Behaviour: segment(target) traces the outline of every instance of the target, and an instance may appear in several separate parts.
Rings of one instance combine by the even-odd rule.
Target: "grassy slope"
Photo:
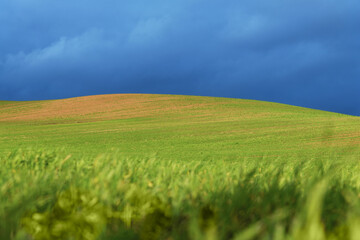
[[[91,157],[115,149],[127,156],[147,156],[155,153],[159,158],[187,160],[206,159],[225,159],[234,160],[245,157],[258,158],[266,155],[269,159],[306,153],[306,157],[320,157],[328,153],[342,153],[351,151],[360,144],[360,118],[345,115],[275,103],[247,100],[206,97],[166,95],[147,95],[134,94],[130,95],[108,95],[84,97],[63,100],[24,102],[0,102],[0,153],[6,153],[17,148],[39,147],[49,149],[63,147],[75,156],[83,155]]]
[[[360,183],[357,145],[360,132],[359,118],[338,114],[267,102],[219,98],[161,95],[106,95],[51,101],[23,102],[0,102],[0,239],[182,239],[196,240],[203,239],[276,239],[307,239],[311,240],[340,239],[356,240],[360,238]],[[95,158],[92,157],[113,149],[119,152]],[[18,148],[26,149],[9,155],[5,153]],[[64,148],[62,151],[51,152],[57,148]],[[36,150],[27,151],[30,146]]]

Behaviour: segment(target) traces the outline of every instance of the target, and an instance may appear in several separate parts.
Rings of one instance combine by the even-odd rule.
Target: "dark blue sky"
[[[116,93],[160,93],[217,96],[264,100],[284,103],[356,115],[360,115],[360,1],[356,0],[228,0],[224,1],[216,0],[133,0],[129,1],[109,0],[0,0],[0,100],[28,100],[61,98],[95,94]]]

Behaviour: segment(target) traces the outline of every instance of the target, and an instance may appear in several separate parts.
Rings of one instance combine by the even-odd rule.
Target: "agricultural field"
[[[360,118],[341,114],[263,101],[191,96],[136,94],[119,94],[115,95],[102,95],[56,100],[19,102],[0,101],[0,239],[192,239],[235,240],[268,239],[282,240],[291,239],[360,239]]]

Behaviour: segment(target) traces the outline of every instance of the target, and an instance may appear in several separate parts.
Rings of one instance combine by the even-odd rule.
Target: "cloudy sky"
[[[224,1],[216,0],[120,0],[0,0],[0,100],[20,100],[53,99],[95,94],[118,93],[159,93],[230,97],[271,101],[355,115],[360,115],[360,0],[228,0]]]

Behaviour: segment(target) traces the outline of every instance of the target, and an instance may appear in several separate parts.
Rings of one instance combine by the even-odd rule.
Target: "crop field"
[[[0,239],[171,239],[212,240],[229,239],[233,240],[270,239],[280,240],[295,239],[321,240],[326,239],[360,239],[360,118],[346,115],[263,101],[190,96],[138,94],[120,94],[81,97],[68,99],[24,102],[0,101]]]

